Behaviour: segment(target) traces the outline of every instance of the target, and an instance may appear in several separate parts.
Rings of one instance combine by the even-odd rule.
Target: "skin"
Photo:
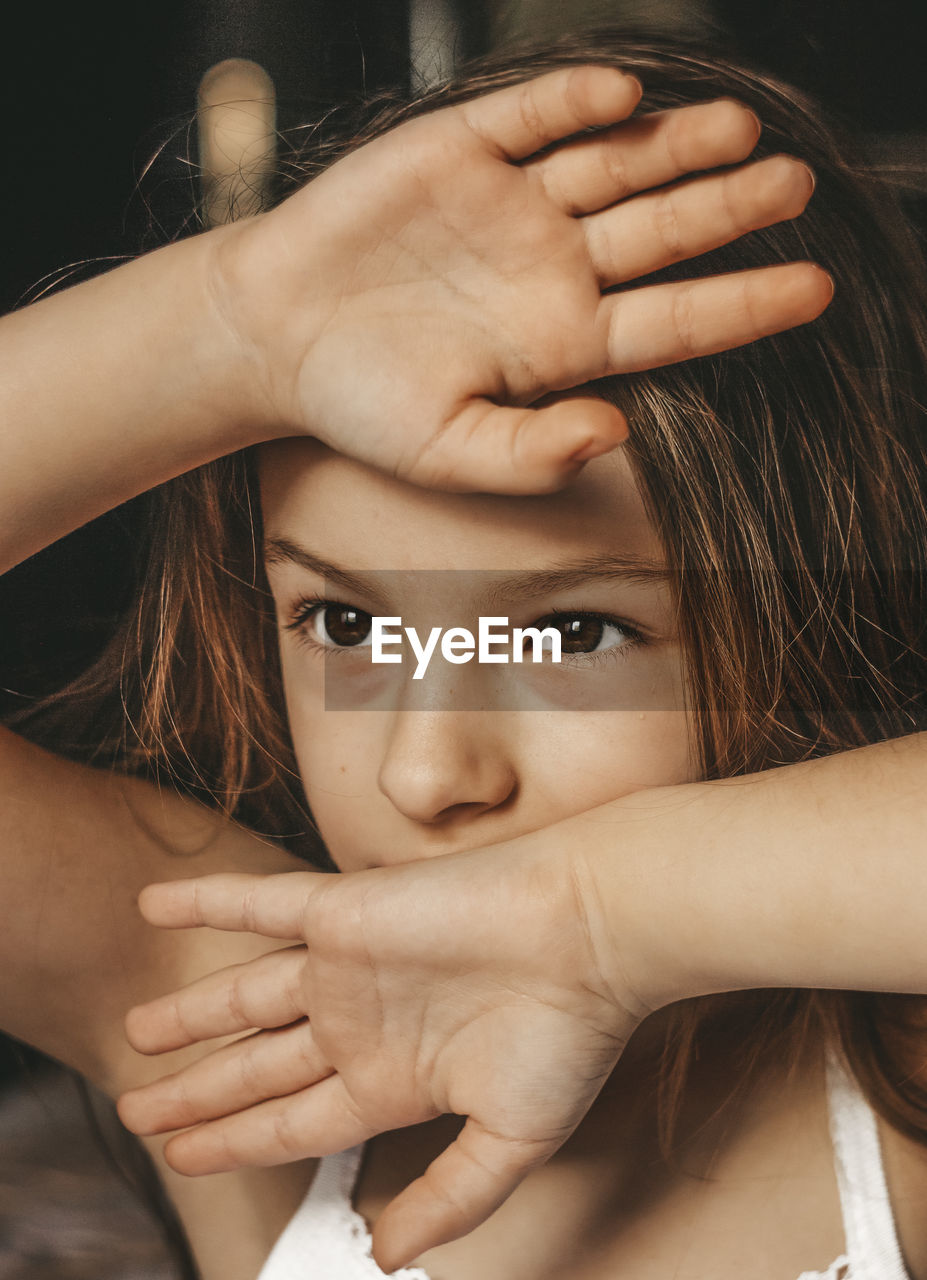
[[[294,743],[316,822],[341,872],[435,861],[454,867],[453,854],[484,845],[520,849],[520,837],[654,787],[675,788],[694,778],[668,584],[608,578],[521,600],[518,622],[535,623],[554,608],[610,615],[646,632],[649,640],[634,647],[619,629],[604,637],[615,657],[561,676],[549,666],[519,671],[526,706],[492,705],[501,685],[472,667],[437,667],[415,688],[410,669],[372,679],[364,647],[336,649],[319,610],[307,614],[306,601],[335,600],[365,612],[400,614],[405,622],[475,625],[488,570],[535,571],[599,557],[665,568],[663,553],[623,453],[593,461],[570,490],[546,497],[440,496],[383,476],[311,442],[282,442],[261,450],[261,488],[269,577],[278,614],[284,681]],[[614,1048],[603,1056],[591,1111],[573,1116],[573,1133],[546,1164],[539,1159],[489,1218],[455,1242],[445,1228],[444,1244],[429,1240],[422,1199],[396,1212],[410,1185],[449,1186],[435,1173],[461,1126],[453,1116],[383,1134],[369,1143],[354,1203],[375,1233],[377,1256],[384,1269],[411,1263],[449,1280],[506,1277],[518,1266],[540,1276],[560,1267],[592,1280],[624,1272],[652,1280],[685,1266],[690,1275],[735,1280],[742,1272],[742,1248],[754,1254],[751,1273],[764,1280],[828,1265],[844,1247],[823,1094],[821,1048],[811,1042],[792,1073],[776,1063],[733,1105],[725,1101],[737,1082],[735,1032],[706,1043],[680,1118],[676,1167],[665,1164],[653,1123],[652,1052],[664,1033],[660,1014],[648,1018],[616,1066]],[[883,1147],[911,1274],[922,1274],[921,1206],[926,1183],[922,1152],[883,1125]],[[618,680],[636,683],[660,709],[565,710],[564,680],[588,700],[590,678],[601,691]],[[413,929],[433,952],[421,978],[440,984],[438,956],[448,952],[454,929],[443,908],[437,931],[418,913]],[[485,916],[493,891],[502,896],[508,929],[524,931],[506,890],[508,868],[503,855],[476,891]],[[294,1006],[265,1026],[288,1021],[303,1011],[294,976],[302,949],[286,956],[276,984]],[[170,1161],[195,1173],[197,1156],[214,1161],[195,1131],[169,1145]],[[363,705],[347,710],[325,708],[334,682],[358,681]],[[161,1086],[146,1095],[165,1128],[178,1122],[177,1097]],[[188,1075],[183,1098],[202,1117],[207,1076]],[[354,589],[309,567],[309,554],[361,580]],[[317,1154],[380,1131],[315,1139]],[[324,903],[304,935],[324,950]],[[321,1016],[314,1038],[302,1039],[302,1053],[325,1048]],[[317,987],[344,978],[339,964],[317,972]],[[397,1054],[389,1071],[395,1092],[407,1067]],[[472,710],[473,681],[483,681],[484,710]],[[352,1017],[364,1017],[359,989],[347,998]],[[479,1077],[480,1049],[470,1047],[468,1073]],[[429,573],[452,560],[465,576]],[[138,1018],[129,1028],[138,1047],[146,1047]],[[150,1005],[149,1040],[158,1040],[157,1015]],[[376,933],[364,931],[365,946],[377,948]],[[560,1029],[538,1024],[538,1040]],[[499,943],[476,940],[474,955]],[[445,1109],[470,1113],[451,1096]],[[310,1030],[300,1022],[282,1036]]]
[[[647,117],[570,142],[576,132],[627,120],[640,98],[639,81],[606,66],[568,69],[412,120],[350,154],[269,213],[173,245],[0,319],[0,382],[4,420],[18,425],[0,437],[0,569],[7,568],[85,521],[143,490],[236,448],[287,435],[308,435],[414,483],[451,490],[550,492],[576,476],[585,458],[608,451],[627,434],[623,416],[597,399],[536,405],[545,392],[579,385],[592,377],[653,366],[727,348],[815,318],[831,300],[832,281],[810,262],[614,293],[606,289],[775,221],[798,216],[812,193],[814,179],[805,165],[781,156],[741,167],[760,134],[757,118],[734,102],[718,102]],[[687,175],[720,165],[733,167],[680,182]]]
[[[556,490],[624,437],[625,422],[597,400],[533,407],[544,391],[576,385],[595,373],[636,368],[712,351],[814,318],[831,298],[831,281],[810,262],[666,288],[604,294],[602,289],[780,218],[798,215],[814,183],[807,167],[780,157],[744,168],[760,126],[747,110],[727,101],[644,118],[570,141],[577,131],[626,122],[640,97],[638,81],[609,68],[565,70],[400,127],[333,168],[272,212],[163,249],[0,319],[0,408],[11,429],[0,434],[0,569],[12,566],[94,516],[157,483],[232,450],[287,434],[314,434],[386,471],[445,489]],[[0,944],[2,967],[18,977],[0,991],[2,1025],[84,1071],[113,1094],[137,1087],[158,1072],[121,1037],[122,1008],[268,945],[201,932],[166,947],[148,933],[142,946],[133,904],[142,883],[176,875],[188,834],[202,855],[183,859],[184,874],[292,866],[287,857],[223,822],[204,844],[198,807],[48,756],[0,732],[0,897],[10,906]],[[160,1162],[205,1275],[251,1275],[306,1180],[300,1170],[186,1182]],[[218,1202],[227,1208],[235,1195],[237,1233],[214,1231]],[[171,1063],[193,1062],[202,1051],[191,1048]],[[432,344],[433,361],[421,362],[422,343]],[[68,797],[50,808],[48,794]]]
[[[272,553],[268,573],[280,624],[282,665],[290,727],[313,815],[339,869],[356,870],[397,858],[408,861],[521,836],[641,787],[682,782],[692,778],[669,582],[604,577],[533,594],[513,607],[505,600],[481,611],[510,616],[511,625],[532,625],[555,610],[584,611],[616,619],[599,638],[596,658],[566,655],[558,670],[549,663],[506,668],[433,662],[424,680],[412,681],[410,668],[370,667],[365,647],[336,653],[318,612],[294,629],[292,622],[305,598],[333,598],[369,612],[401,616],[405,624],[477,626],[483,592],[494,568],[514,574],[613,559],[666,569],[661,550],[622,452],[591,462],[575,485],[558,494],[529,500],[489,495],[440,495],[396,482],[310,442],[283,442],[262,451],[262,495],[267,543],[305,548],[317,558],[356,574],[369,588],[361,598],[277,552]],[[350,680],[370,681],[376,686],[359,696],[356,709],[326,711],[326,689],[335,698]],[[634,709],[599,710],[619,680],[632,686]],[[647,634],[641,643],[617,625],[619,619]],[[453,563],[458,573],[427,573]]]

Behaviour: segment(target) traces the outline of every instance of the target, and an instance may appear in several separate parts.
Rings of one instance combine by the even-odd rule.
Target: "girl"
[[[209,979],[132,1014],[130,1037],[145,1052],[265,1027],[201,1063],[122,1100],[122,1117],[143,1133],[198,1125],[168,1145],[172,1165],[191,1173],[355,1148],[324,1165],[264,1274],[297,1275],[296,1260],[330,1274],[377,1274],[365,1259],[365,1223],[375,1223],[376,1262],[430,1276],[742,1274],[747,1257],[752,1275],[921,1275],[927,1265],[923,1002],[816,991],[707,999],[650,1019],[617,1066],[619,1052],[643,1015],[681,998],[752,986],[848,986],[818,938],[809,946],[760,899],[744,911],[764,962],[723,961],[704,939],[734,905],[720,880],[661,858],[670,885],[649,902],[645,923],[628,906],[654,852],[623,845],[629,815],[652,812],[691,821],[684,781],[754,773],[924,728],[924,557],[927,540],[923,447],[924,281],[904,225],[810,115],[779,88],[687,53],[619,43],[612,56],[642,75],[649,105],[665,110],[697,96],[737,95],[764,118],[764,148],[794,147],[815,171],[819,190],[807,215],[719,249],[713,263],[726,272],[808,254],[853,288],[815,324],[724,356],[593,388],[628,416],[632,438],[622,454],[594,460],[566,493],[547,498],[435,497],[302,441],[260,450],[264,563],[276,606],[284,692],[298,768],[326,848],[346,880],[310,876],[183,882],[145,894],[147,918],[165,925],[207,924],[308,943]],[[574,648],[566,670],[519,668],[515,684],[456,666],[389,690],[367,656],[373,617],[472,627],[481,610],[561,629]],[[577,823],[542,850],[520,837],[624,794],[635,799]],[[589,55],[568,49],[480,77],[481,88]],[[828,936],[847,924],[835,897],[822,925],[816,899],[803,924]],[[898,1223],[894,1226],[867,1097],[878,1110]],[[393,865],[442,855],[429,880],[416,868],[417,899]],[[826,1122],[829,1107],[838,1154],[839,1201]],[[592,836],[608,821],[609,862]],[[433,1119],[446,1112],[468,1117],[464,1128]],[[854,984],[876,987],[868,960]],[[493,843],[493,859],[461,852]],[[886,986],[910,983],[898,967]],[[924,953],[907,932],[907,955]]]
[[[277,433],[306,431],[362,458],[350,464],[326,455],[300,457],[298,474],[290,454],[267,455],[265,473],[268,509],[287,521],[271,539],[279,570],[301,569],[320,552],[296,557],[292,522],[302,503],[298,489],[321,475],[340,521],[347,485],[366,483],[362,462],[387,465],[398,474],[399,496],[407,494],[401,479],[443,484],[449,488],[551,490],[574,473],[587,455],[605,452],[622,435],[622,413],[595,396],[528,412],[516,402],[529,401],[545,386],[559,388],[605,372],[622,371],[711,350],[814,316],[830,295],[825,276],[809,267],[768,268],[740,279],[676,284],[600,297],[600,286],[620,283],[801,207],[809,188],[805,167],[773,162],[760,172],[745,171],[679,188],[657,197],[639,196],[614,205],[615,197],[669,181],[697,167],[743,159],[755,138],[754,127],[737,107],[699,107],[629,126],[626,134],[602,135],[546,150],[581,125],[606,123],[632,110],[637,90],[612,70],[553,77],[410,123],[338,165],[270,217],[171,249],[15,317],[5,326],[9,417],[22,428],[6,442],[6,552],[11,562],[64,529],[144,485],[213,456]],[[290,865],[282,852],[261,846],[235,828],[217,827],[213,839],[191,829],[190,801],[161,799],[144,785],[53,763],[39,753],[5,737],[9,794],[19,800],[10,822],[11,877],[18,877],[22,911],[13,911],[6,945],[22,970],[23,981],[11,996],[13,1028],[80,1065],[115,1092],[145,1077],[140,1061],[118,1042],[116,1009],[167,980],[181,980],[198,965],[220,963],[219,943],[211,937],[176,949],[155,938],[140,939],[121,907],[141,883],[171,862],[169,850],[186,841],[190,850],[189,872],[260,861],[262,871]],[[251,725],[262,715],[261,743],[276,747],[270,732],[280,713],[274,681],[265,691],[255,677],[268,666],[262,593],[250,593],[238,559],[242,546],[247,560],[251,541],[236,545],[224,528],[225,513],[233,524],[247,512],[247,474],[237,460],[191,481],[192,500],[181,501],[185,483],[169,493],[159,520],[157,552],[143,590],[140,611],[117,640],[114,650],[130,646],[122,695],[130,704],[137,699],[130,684],[139,679],[138,707],[128,742],[100,730],[98,722],[85,721],[97,760],[118,758],[131,768],[146,760],[155,777],[231,808],[261,824],[263,814],[274,815],[279,830],[288,820],[287,773],[279,762],[262,776]],[[393,769],[393,782],[374,757],[359,754],[361,793],[412,825],[401,832],[403,848],[410,830],[433,843],[416,851],[451,851],[450,831],[464,848],[471,821],[486,816],[477,839],[498,839],[538,828],[566,812],[559,779],[536,773],[529,807],[519,803],[524,760],[542,758],[541,744],[529,741],[513,761],[504,742],[493,752],[483,773],[471,738],[450,770],[444,755],[437,790],[429,781],[408,791],[408,769]],[[650,655],[640,626],[640,656],[655,665],[653,686],[667,704],[648,711],[637,742],[644,758],[627,765],[634,786],[689,777],[689,751],[679,732],[681,708],[671,699],[681,665],[674,657],[674,609],[666,609],[665,593],[651,600]],[[648,515],[631,470],[603,460],[584,493],[620,519],[624,542],[612,554],[648,557],[657,583],[665,539]],[[323,832],[327,821],[336,856],[340,845],[346,866],[380,859],[356,831],[343,830],[336,789],[321,774],[317,791],[312,776],[310,720],[315,713],[311,701],[295,712],[297,757],[305,769],[310,798],[319,808],[328,790],[333,806],[326,819],[315,816]],[[519,570],[535,572],[552,548],[528,541],[522,506],[459,507],[458,503],[490,501],[458,497],[449,501],[455,549],[470,535],[472,515],[518,537]],[[638,922],[639,952],[654,961],[641,1004],[631,1007],[629,1023],[638,1020],[649,1000],[655,1005],[680,993],[672,951],[656,947]],[[15,860],[17,849],[32,854],[43,845],[43,822],[53,837],[54,872],[81,889],[79,903],[38,899],[35,862]],[[910,939],[902,937],[896,951],[870,947],[859,986],[880,984],[911,959]],[[567,1092],[578,1075],[576,1061],[589,1057],[594,1069],[585,1068],[587,1102],[604,1077],[601,1041],[584,1033],[570,1052],[571,1071],[561,1073]],[[232,1230],[218,1244],[203,1231],[205,1269],[243,1274],[250,1261],[236,1247]],[[250,1222],[236,1214],[235,1226],[248,1228],[238,1239],[253,1239],[269,1229],[256,1192],[240,1180],[235,1184],[238,1206],[252,1206]],[[627,787],[627,778],[615,783],[611,770],[590,779],[581,796],[583,809]],[[42,801],[51,780],[68,787],[69,830],[59,814],[44,816]],[[178,1192],[179,1179],[171,1181],[193,1231],[215,1211],[215,1203],[195,1205],[196,1191]],[[796,971],[755,952],[752,982],[790,979]],[[577,522],[576,499],[550,499],[553,527],[563,535]],[[363,217],[345,218],[371,190],[378,191],[376,232]],[[596,610],[595,618],[622,633],[621,648],[633,627],[610,607]],[[769,1150],[738,1146],[747,1175],[769,1160]],[[627,1153],[649,1151],[647,1133],[614,1133]],[[320,612],[321,600],[286,620],[295,636]],[[44,1009],[36,1007],[37,975],[51,974],[56,984]],[[55,349],[67,351],[69,359],[49,378],[41,356]],[[478,787],[472,797],[446,785],[463,763],[465,779]],[[816,1111],[815,1075],[810,1066],[798,1079],[810,1097],[808,1113]],[[538,1209],[553,1224],[545,1194],[527,1210],[525,1224],[536,1224]],[[679,227],[670,247],[649,233],[653,225]],[[448,363],[441,350],[445,325],[456,338],[454,363]],[[568,1161],[555,1167],[554,1199],[561,1204]],[[296,1183],[287,1183],[287,1193],[273,1205],[272,1216],[284,1218]],[[119,806],[127,800],[141,822],[122,828]],[[617,748],[615,723],[596,741],[606,753]],[[517,404],[508,412],[485,403],[486,395],[507,396]],[[349,762],[330,740],[327,765],[347,768]],[[609,1041],[612,1061],[616,1047],[613,1026],[601,1017],[598,1033]],[[358,343],[366,338],[364,379],[354,377]],[[536,300],[554,294],[556,313],[545,320]],[[93,676],[74,692],[96,706]],[[68,849],[95,848],[93,859],[75,864]],[[541,936],[515,928],[512,936],[528,948]],[[422,1160],[422,1147],[413,1145],[406,1154],[411,1173]],[[698,1127],[707,1107],[703,1098],[685,1120]],[[467,199],[451,184],[462,167],[467,172]],[[424,1117],[414,1097],[398,1122]],[[837,1229],[834,1204],[814,1222]],[[539,718],[557,737],[564,727],[546,711]],[[104,886],[118,906],[112,919],[101,899]],[[485,566],[486,544],[473,546],[473,564]],[[182,677],[169,669],[170,649],[185,666]],[[100,404],[87,394],[97,382],[108,389]],[[600,951],[620,912],[612,913],[596,949]],[[69,972],[66,956],[75,945],[81,966]],[[514,286],[506,285],[517,254],[523,254]],[[74,484],[74,476],[98,482],[92,493]],[[135,375],[110,385],[110,374],[128,368]],[[418,1133],[417,1141],[442,1145],[441,1135]],[[565,604],[584,620],[590,612],[572,599]],[[575,969],[580,990],[589,972],[585,961]],[[579,1188],[578,1205],[588,1204],[589,1178]],[[565,963],[582,959],[568,944],[561,957]],[[255,950],[253,942],[238,951],[233,939],[230,959]],[[460,867],[460,859],[450,856],[430,866]],[[350,276],[357,261],[365,262],[365,280]],[[607,990],[593,1001],[603,1011],[612,999]],[[716,959],[707,989],[716,989],[720,964]],[[423,345],[432,357],[422,371],[418,352]],[[490,86],[478,80],[466,89],[467,96]],[[389,487],[368,496],[392,502]],[[846,947],[834,972],[847,973]],[[645,1245],[647,1232],[666,1224],[641,1222]],[[712,1274],[723,1274],[724,1257],[714,1259]],[[69,432],[60,432],[66,405],[70,413]],[[145,615],[155,617],[155,629],[145,635]],[[620,984],[623,999],[632,1001],[631,984]],[[496,884],[504,863],[491,858]],[[722,1022],[713,1041],[720,1047],[726,1032]],[[655,1188],[655,1200],[667,1204],[665,1188]],[[396,720],[409,742],[409,719]],[[568,1124],[559,1116],[560,1137],[576,1124]],[[341,549],[342,556],[357,555],[361,546]],[[102,679],[112,668],[104,662],[95,676]],[[58,914],[41,921],[42,905]],[[642,1049],[637,1075],[648,1070]],[[484,226],[489,211],[504,218]],[[559,1219],[566,1237],[575,1224]],[[434,245],[434,266],[422,265]],[[826,1186],[817,1147],[820,1187]],[[329,883],[359,884],[360,876]],[[122,431],[123,421],[132,421],[135,432]],[[517,234],[502,235],[517,219]],[[405,324],[397,343],[397,315]],[[524,499],[532,513],[539,499]],[[461,1263],[482,1268],[482,1258]],[[307,262],[304,276],[292,265]],[[411,210],[418,223],[407,231]],[[753,1089],[750,1104],[764,1098]],[[718,1141],[717,1126],[706,1141]],[[781,1133],[776,1115],[770,1128]],[[551,1094],[549,1077],[541,1095]],[[422,199],[423,183],[432,199]],[[350,290],[364,288],[362,299]]]
[[[812,317],[830,296],[826,276],[807,265],[775,268],[739,279],[602,299],[597,274],[634,276],[623,247],[648,230],[648,188],[688,171],[743,160],[756,142],[757,120],[731,104],[674,113],[530,157],[586,124],[619,120],[631,112],[641,91],[633,77],[595,68],[538,81],[395,133],[262,219],[182,243],[4,319],[0,344],[4,414],[0,556],[7,565],[119,499],[236,445],[309,426],[322,435],[326,401],[347,410],[351,385],[360,392],[331,439],[353,421],[356,441],[401,471],[411,471],[432,434],[442,443],[420,474],[452,485],[552,488],[579,469],[578,450],[607,447],[625,431],[619,414],[595,400],[535,411],[524,406],[548,383],[572,384],[591,372],[684,355],[688,343],[670,337],[677,300],[691,297],[704,350]],[[195,642],[178,692],[190,713],[210,721],[208,759],[196,762],[145,714],[121,728],[136,678],[153,694],[164,689],[157,664],[119,670],[132,619],[101,666],[28,726],[33,738],[102,767],[90,770],[0,733],[2,849],[2,1025],[76,1067],[113,1096],[153,1076],[152,1066],[127,1047],[121,1026],[125,1008],[170,984],[267,947],[205,932],[182,944],[138,930],[133,902],[143,883],[174,874],[232,868],[273,871],[301,865],[284,852],[209,814],[178,790],[205,798],[204,783],[215,787],[214,803],[265,831],[294,832],[294,818],[282,792],[270,798],[251,768],[279,755],[269,738],[259,751],[218,724],[238,676],[229,668],[212,707],[208,687],[221,651]],[[165,1166],[158,1142],[150,1144],[205,1276],[253,1277],[304,1192],[311,1166],[221,1175],[191,1183]],[[724,226],[716,218],[717,184],[672,197],[690,251],[800,209],[811,186],[804,166],[783,165],[718,178],[736,199]],[[172,590],[158,609],[154,648],[176,644],[205,618],[222,619],[228,601],[190,616]],[[423,366],[410,336],[443,334],[456,359]],[[589,217],[574,217],[566,208],[572,185],[584,185]],[[294,401],[301,364],[312,365],[311,404]],[[236,758],[256,788],[235,807]],[[364,355],[366,382],[345,381],[341,366]],[[164,510],[172,530],[184,507],[171,499]],[[672,256],[650,236],[656,266]],[[412,246],[412,268],[396,256],[398,243]],[[608,211],[631,185],[642,194]],[[253,672],[240,671],[242,689],[256,689]],[[522,255],[518,281],[511,281],[512,255]],[[178,564],[174,588],[187,581],[187,567]],[[485,395],[515,401],[508,412]],[[364,260],[368,287],[353,273]],[[230,637],[242,620],[229,613]]]

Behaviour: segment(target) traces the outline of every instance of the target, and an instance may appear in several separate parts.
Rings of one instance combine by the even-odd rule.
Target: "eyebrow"
[[[503,599],[515,603],[575,586],[579,583],[618,581],[646,586],[667,585],[674,575],[665,565],[642,557],[602,554],[569,562],[548,569],[515,574],[494,583],[486,594],[489,603]]]
[[[264,558],[267,565],[290,562],[295,564],[332,582],[350,594],[364,595],[375,600],[385,608],[386,602],[384,598],[371,583],[316,556],[306,548],[288,539],[275,537],[264,540]]]
[[[484,602],[492,606],[502,601],[517,603],[584,583],[604,581],[622,581],[647,586],[666,586],[675,575],[664,564],[642,557],[599,554],[541,570],[516,573],[492,584],[486,591]],[[291,562],[330,581],[349,593],[367,596],[386,607],[386,600],[376,586],[367,580],[320,558],[306,548],[288,539],[275,537],[265,540],[264,551],[266,564]]]

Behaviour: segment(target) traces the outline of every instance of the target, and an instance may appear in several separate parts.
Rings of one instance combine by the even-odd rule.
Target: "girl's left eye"
[[[292,622],[288,624],[288,628],[302,633],[308,641],[322,648],[337,649],[370,645],[372,641],[372,616],[368,613],[349,605],[327,601],[307,602],[300,606]]]
[[[581,612],[561,612],[544,617],[533,624],[537,629],[553,628],[561,634],[561,656],[596,654],[620,648],[627,648],[641,640],[640,634],[628,626],[604,615]]]

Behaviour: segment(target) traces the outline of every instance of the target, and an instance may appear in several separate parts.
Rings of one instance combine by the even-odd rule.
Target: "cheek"
[[[683,710],[557,713],[545,733],[533,733],[534,742],[524,761],[529,793],[546,801],[545,823],[560,820],[637,790],[696,780],[697,774],[690,752],[687,715]]]
[[[370,834],[378,805],[377,777],[381,745],[377,731],[380,719],[378,712],[326,711],[321,679],[316,669],[293,652],[281,654],[287,715],[299,771],[315,823],[338,868],[346,872],[370,865]]]
[[[380,800],[376,781],[378,766],[377,745],[371,733],[371,713],[330,712],[320,716],[291,718],[291,729],[299,770],[312,814],[321,836],[340,870],[351,872],[371,865],[371,832],[379,828]]]

